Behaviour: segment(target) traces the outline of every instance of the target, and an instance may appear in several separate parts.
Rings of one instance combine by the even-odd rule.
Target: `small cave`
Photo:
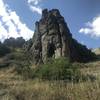
[[[51,44],[48,44],[47,50],[47,54],[48,58],[50,58],[54,56],[55,54],[55,45],[53,43],[49,43]]]

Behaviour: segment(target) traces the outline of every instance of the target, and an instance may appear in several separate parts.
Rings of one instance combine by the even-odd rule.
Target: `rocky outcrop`
[[[94,49],[91,50],[97,55],[100,55],[100,48],[96,48]]]
[[[35,64],[43,62],[44,64],[48,58],[56,58],[54,59],[61,57],[68,57],[70,60],[71,61],[86,62],[92,60],[94,58],[94,54],[88,49],[84,46],[79,43],[74,39],[73,40],[72,35],[64,19],[61,15],[58,9],[53,9],[49,11],[46,9],[45,8],[42,12],[42,17],[39,21],[35,23],[35,32],[33,37],[32,42],[33,43],[28,51],[30,52],[31,59],[32,59]]]

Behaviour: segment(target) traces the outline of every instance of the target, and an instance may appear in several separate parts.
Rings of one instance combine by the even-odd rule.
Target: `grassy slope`
[[[42,81],[37,79],[33,80],[30,79],[26,80],[25,80],[20,76],[16,73],[14,66],[12,66],[8,68],[1,68],[0,71],[0,100],[100,100],[100,60],[97,61],[88,63],[84,66],[88,66],[84,68],[81,68],[82,73],[86,74],[86,73],[95,75],[97,78],[98,79],[93,82],[89,81],[77,83],[65,83],[62,81]]]

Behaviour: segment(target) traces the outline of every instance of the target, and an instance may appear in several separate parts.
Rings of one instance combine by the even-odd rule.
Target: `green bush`
[[[58,59],[54,59],[56,60],[52,59],[51,59],[45,64],[41,65],[37,68],[35,70],[35,74],[34,75],[39,78],[41,79],[54,80],[59,80],[74,81],[79,81],[80,80],[82,75],[81,74],[77,66],[73,66],[69,61],[67,58],[60,58]]]
[[[93,81],[95,80],[95,77],[92,75],[83,75],[80,71],[80,64],[74,64],[70,63],[68,59],[66,58],[61,58],[57,59],[50,59],[44,64],[40,65],[37,67],[33,69],[29,66],[31,66],[30,64],[25,62],[22,65],[22,63],[18,65],[17,63],[16,72],[17,70],[18,74],[22,75],[24,79],[28,79],[31,78],[29,79],[37,78],[45,80],[63,80],[69,82],[77,82],[90,80]]]

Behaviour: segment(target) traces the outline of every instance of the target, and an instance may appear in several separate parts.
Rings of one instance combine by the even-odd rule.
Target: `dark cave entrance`
[[[49,58],[54,56],[55,54],[55,46],[52,42],[51,44],[48,44],[48,46],[47,51],[48,49],[47,54]]]

